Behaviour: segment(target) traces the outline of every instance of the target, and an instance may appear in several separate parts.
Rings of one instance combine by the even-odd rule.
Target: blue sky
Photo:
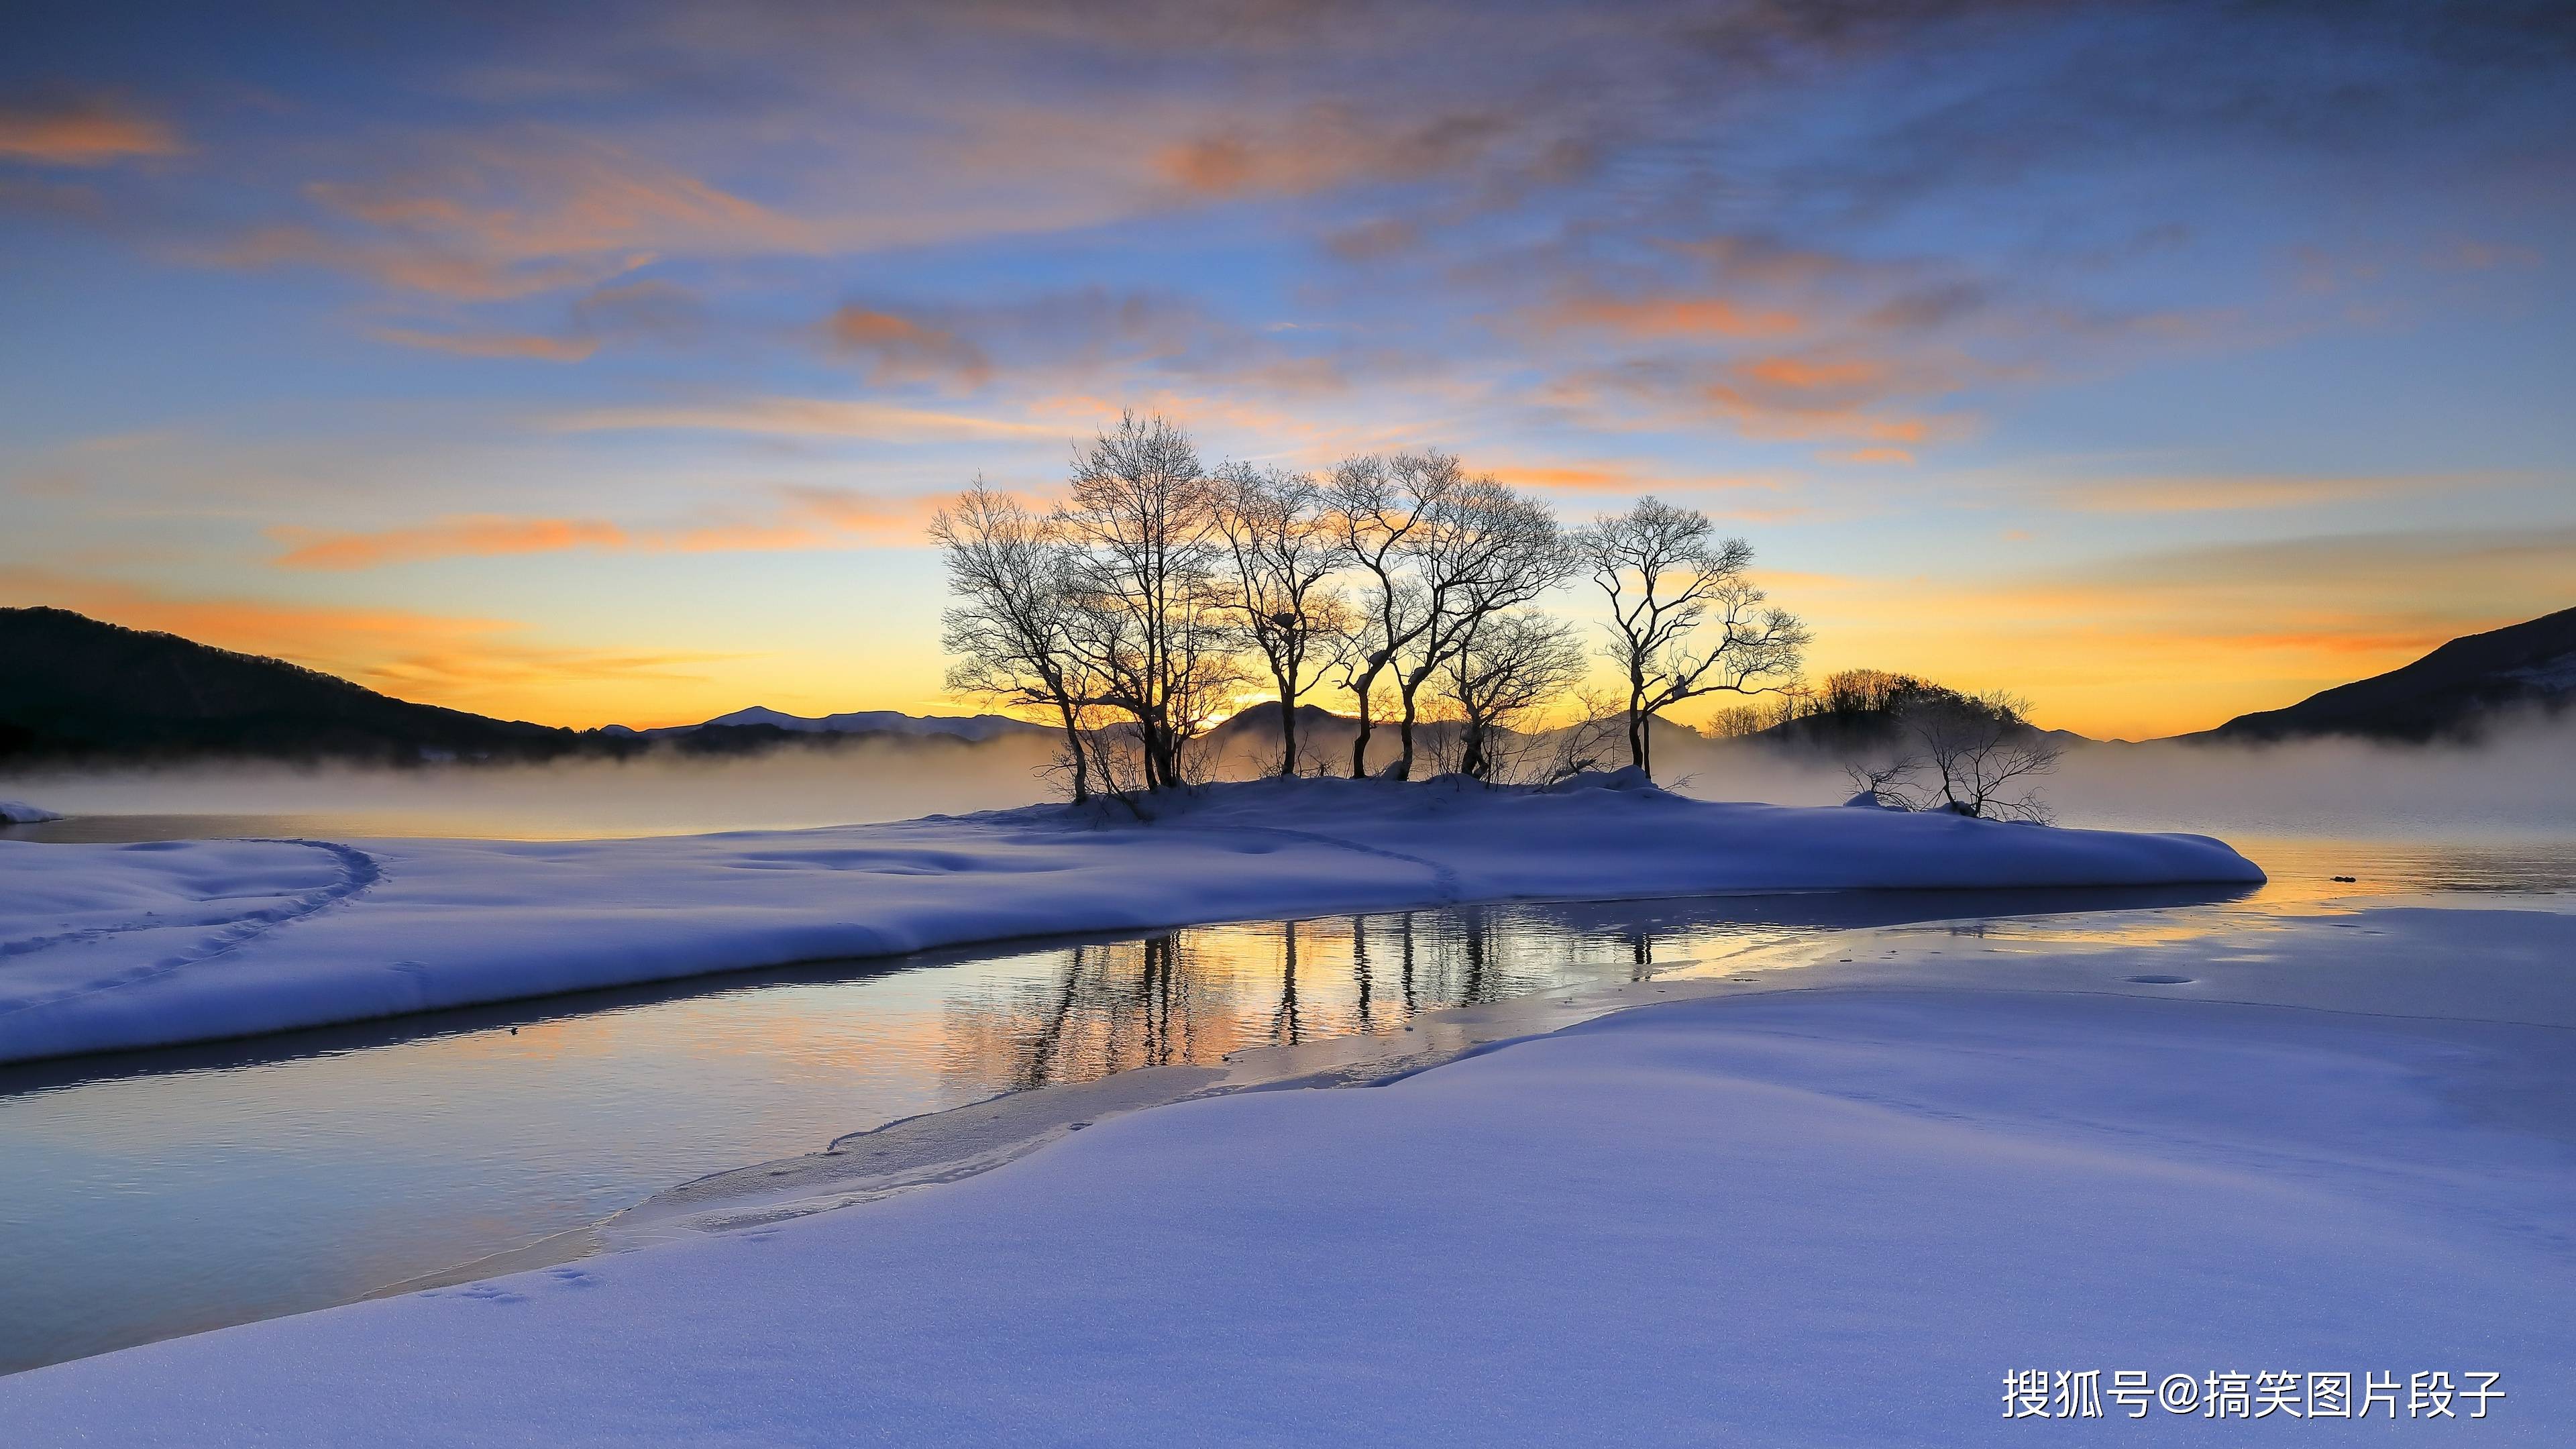
[[[738,706],[938,708],[937,567],[918,537],[925,510],[975,476],[1043,497],[1075,440],[1129,405],[1179,417],[1209,454],[1321,467],[1354,450],[1435,445],[1546,495],[1572,520],[1650,492],[1705,508],[1751,539],[1776,597],[1814,621],[1817,669],[1869,664],[2030,694],[2045,722],[2132,737],[2203,726],[2401,662],[2446,637],[2576,604],[2569,214],[2576,201],[2576,23],[2563,5],[1893,3],[1535,6],[1281,3],[1072,8],[1033,4],[417,7],[398,22],[316,6],[30,6],[0,67],[0,601],[56,604],[326,667],[403,696],[561,723],[665,723]]]

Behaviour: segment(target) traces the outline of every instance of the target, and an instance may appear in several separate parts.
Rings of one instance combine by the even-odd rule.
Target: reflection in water
[[[2329,891],[2289,877],[2258,894],[2173,890],[1833,894],[1428,910],[1185,929],[1143,939],[1093,940],[774,970],[84,1062],[0,1069],[0,1372],[337,1301],[581,1226],[688,1177],[812,1150],[838,1135],[1016,1090],[1092,1079],[1135,1067],[1210,1063],[1247,1048],[1402,1030],[1428,1012],[1615,982],[1788,970],[1822,956],[1837,930],[1937,922],[2080,939],[2195,939],[2277,923],[2279,911],[2337,910]],[[2454,862],[2443,879],[2564,882],[2562,870]]]
[[[1004,997],[959,1000],[947,1014],[951,1079],[1021,1089],[1090,1079],[1137,1067],[1213,1063],[1241,1049],[1401,1028],[1420,1012],[1529,994],[1560,984],[1594,954],[1560,923],[1483,911],[1419,912],[1195,929],[1141,940],[1074,946],[1060,953],[1054,979],[1023,981]],[[1508,967],[1495,963],[1497,929],[1507,938]]]
[[[1825,925],[1886,924],[1890,910],[1748,897],[1733,903],[1511,906],[1405,912],[1196,928],[1140,940],[1077,945],[1052,954],[1053,972],[1014,981],[1006,991],[954,999],[946,1012],[944,1075],[961,1086],[1018,1089],[1077,1082],[1139,1067],[1212,1064],[1242,1049],[1404,1029],[1421,1013],[1655,975],[1659,942],[1680,965],[1712,952],[1729,957],[1770,948]],[[1897,918],[1988,903],[1984,898],[1945,895],[1911,900]]]

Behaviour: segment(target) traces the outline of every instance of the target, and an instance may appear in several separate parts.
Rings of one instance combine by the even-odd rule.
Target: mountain
[[[651,736],[667,736],[709,729],[745,729],[762,727],[797,734],[890,734],[910,736],[944,736],[978,743],[1005,735],[1047,732],[1045,727],[1001,715],[947,716],[912,716],[896,711],[857,711],[817,717],[798,716],[755,705],[690,726],[667,727],[639,732]]]
[[[448,757],[547,758],[582,749],[586,737],[572,731],[397,700],[338,678],[278,660],[213,648],[170,634],[131,630],[56,608],[0,608],[0,759],[233,755],[292,758],[336,757],[408,763]]]
[[[2339,735],[2410,741],[2472,735],[2503,711],[2525,708],[2554,712],[2576,702],[2576,607],[2512,626],[2455,639],[2401,669],[2324,691],[2287,708],[2244,715],[2186,739],[2238,742]]]

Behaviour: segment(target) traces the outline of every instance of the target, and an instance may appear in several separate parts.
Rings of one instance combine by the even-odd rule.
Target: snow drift
[[[271,840],[92,845],[0,841],[0,1061],[173,1044],[805,960],[889,954],[1009,937],[1510,899],[1639,897],[1849,888],[1983,888],[2261,882],[2263,873],[2225,844],[2205,837],[2066,830],[1940,815],[1693,802],[1621,773],[1542,789],[1488,789],[1469,782],[1269,781],[1210,787],[1138,821],[1117,806],[1051,807],[863,826],[617,841]]]

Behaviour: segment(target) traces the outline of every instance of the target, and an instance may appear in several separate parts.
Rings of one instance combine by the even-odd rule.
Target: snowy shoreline
[[[1268,781],[1208,788],[1148,823],[1062,806],[819,830],[605,841],[204,841],[117,845],[0,844],[0,1063],[193,1042],[794,962],[882,955],[1027,936],[1521,899],[1625,898],[1839,889],[1968,889],[2262,882],[2259,868],[2208,837],[2069,830],[1874,810],[1705,803],[1609,776],[1542,790],[1335,780]]]
[[[1494,1045],[1363,1091],[1241,1091],[1098,1116],[987,1172],[821,1214],[740,1214],[632,1251],[140,1347],[0,1379],[0,1416],[32,1433],[136,1445],[270,1442],[835,1444],[866,1436],[913,1442],[1553,1442],[1960,1443],[1991,1436],[2006,1371],[2099,1370],[2107,1419],[2112,1371],[2331,1371],[2500,1375],[2479,1442],[2554,1444],[2576,1386],[2576,1336],[2560,1311],[2571,1273],[2556,1231],[2576,1170],[2565,1136],[2566,990],[2531,1023],[2346,1013],[2129,994],[1850,983],[1822,990],[1756,991],[1644,1006]],[[2159,1409],[2119,1433],[2150,1443],[2307,1433]],[[2411,942],[2410,979],[2455,987]],[[2015,972],[2065,968],[2068,958],[2021,958]]]

